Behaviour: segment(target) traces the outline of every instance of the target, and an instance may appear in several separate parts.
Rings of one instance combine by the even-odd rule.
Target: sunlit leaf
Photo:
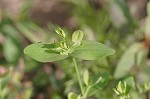
[[[84,82],[88,87],[89,81],[89,74],[88,70],[86,70],[83,75]]]
[[[72,92],[71,91],[68,95],[68,99],[77,99],[78,97],[78,95]]]
[[[62,37],[65,38],[66,37],[65,32],[60,28],[58,28],[54,31]]]
[[[79,46],[83,38],[83,32],[79,30],[78,30],[74,32],[72,36],[72,43],[73,41],[75,45]]]
[[[75,48],[72,54],[72,56],[76,58],[80,58],[86,60],[98,60],[104,58],[109,55],[113,54],[115,51],[109,47],[101,43],[96,42],[92,41],[82,41],[82,44],[78,47]]]
[[[61,55],[57,52],[49,50],[56,47],[55,46],[54,44],[46,44],[38,43],[36,44],[32,44],[28,46],[24,49],[24,53],[34,59],[40,62],[51,62],[63,59],[67,57],[66,55]]]

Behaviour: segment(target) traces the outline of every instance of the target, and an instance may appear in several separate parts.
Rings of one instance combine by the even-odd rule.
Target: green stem
[[[79,84],[82,95],[84,95],[84,92],[83,87],[79,73],[79,72],[76,62],[75,58],[72,58],[72,60],[73,60],[76,72]]]
[[[91,88],[91,86],[88,86],[84,94],[83,98],[86,99],[87,97],[87,95],[89,91]]]

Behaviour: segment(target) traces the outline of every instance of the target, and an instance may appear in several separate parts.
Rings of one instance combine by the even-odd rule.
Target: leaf
[[[101,75],[97,80],[95,84],[98,84],[102,79]]]
[[[139,54],[139,51],[141,51],[145,49],[145,48],[142,47],[141,43],[136,43],[134,44],[129,48],[128,48],[124,54],[123,55],[117,66],[116,70],[115,71],[114,77],[118,79],[128,74],[131,68],[135,65],[137,65],[137,63],[140,63],[140,59],[138,59],[142,56],[137,54]]]
[[[120,94],[117,89],[113,88],[114,92],[118,95]]]
[[[19,33],[16,29],[16,28],[11,25],[4,25],[2,28],[2,32],[3,32],[5,36],[12,38],[15,42],[20,43],[20,40]],[[18,40],[18,41],[17,42],[17,40]]]
[[[9,95],[10,93],[10,89],[8,87],[4,87],[1,91],[0,95],[3,97],[5,97]]]
[[[84,82],[87,87],[89,83],[89,74],[88,70],[86,70],[83,75]]]
[[[125,86],[125,83],[121,81],[120,80],[117,86],[117,89],[121,94],[125,88],[124,84]]]
[[[128,86],[133,87],[135,87],[135,82],[133,77],[131,76],[127,78],[123,81],[126,82]]]
[[[11,38],[7,37],[5,40],[4,45],[4,50],[3,50],[5,58],[7,61],[13,63],[17,61],[19,57],[20,53],[19,54],[19,49],[18,48]]]
[[[90,97],[94,95],[94,93],[95,95],[97,91],[98,93],[98,89],[97,89],[93,87],[93,88],[90,89],[87,96]]]
[[[95,83],[95,86],[93,86],[97,89],[101,89],[104,88],[107,84],[109,80],[109,73],[108,72],[104,72],[106,73],[99,74],[92,77],[93,83]]]
[[[80,45],[83,38],[83,32],[79,30],[78,30],[74,32],[72,36],[72,42],[76,43],[74,44],[78,46]]]
[[[94,60],[101,59],[105,57],[114,53],[115,51],[109,47],[101,43],[96,42],[92,41],[82,41],[82,44],[74,49],[73,53],[71,55],[76,58],[80,58],[86,60]]]
[[[118,4],[118,5],[122,11],[122,12],[126,18],[129,24],[130,25],[132,26],[130,27],[135,27],[136,25],[135,21],[130,13],[129,9],[126,2],[124,1],[126,0],[115,0],[116,4]]]
[[[72,92],[71,91],[68,95],[68,99],[77,99],[78,97],[78,95]]]
[[[55,32],[61,36],[61,37],[65,38],[66,36],[64,31],[60,28],[60,27],[56,29]]]
[[[92,77],[91,78],[92,81],[91,81],[94,86],[91,88],[88,94],[88,96],[91,96],[95,94],[99,89],[103,89],[108,83],[109,79],[109,73],[108,72],[104,72],[106,73],[99,74]]]
[[[46,32],[39,27],[32,23],[27,22],[29,23],[26,24],[22,23],[17,23],[15,24],[18,30],[21,31],[22,34],[30,40],[30,41],[36,43],[34,42],[40,41],[44,41],[47,39],[45,38],[49,36],[46,35]]]
[[[4,73],[5,74],[0,75],[0,85],[2,89],[4,88],[6,84],[10,81],[12,77],[11,78],[12,72],[12,68],[9,69],[9,70]]]
[[[128,94],[129,93],[131,88],[135,88],[136,87],[135,84],[134,78],[131,76],[129,77],[125,79],[124,78],[124,83],[125,81],[127,85],[126,90],[126,94]]]
[[[141,48],[139,49],[137,54],[136,55],[136,62],[137,66],[142,66],[143,64],[143,62],[144,64],[148,54],[148,48],[142,47],[144,48]]]
[[[4,25],[2,28],[2,32],[5,36],[5,41],[3,45],[3,49],[4,47],[3,51],[5,58],[7,61],[8,62],[12,63],[16,63],[18,61],[19,57],[20,56],[22,52],[22,48],[21,39],[19,37],[19,33],[13,26],[9,25]]]
[[[54,44],[44,44],[38,43],[36,44],[32,44],[28,46],[24,49],[24,53],[34,59],[40,62],[51,62],[63,59],[67,57],[66,55],[61,55],[57,52],[49,50],[56,47],[55,46]]]

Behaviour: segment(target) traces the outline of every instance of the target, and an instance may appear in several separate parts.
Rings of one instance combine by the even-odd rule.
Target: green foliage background
[[[82,76],[84,71],[88,68],[91,76],[98,75],[102,75],[107,76],[107,81],[101,85],[99,90],[93,97],[89,97],[89,99],[116,99],[116,96],[113,90],[116,86],[119,80],[125,80],[129,77],[133,76],[135,83],[135,87],[132,87],[130,94],[132,99],[149,99],[149,88],[144,86],[150,82],[150,70],[149,57],[150,37],[149,35],[150,31],[150,14],[149,10],[148,1],[145,0],[140,4],[144,6],[141,12],[146,12],[141,14],[138,10],[138,3],[136,2],[134,6],[133,3],[128,0],[67,0],[49,0],[43,1],[37,0],[23,0],[19,2],[15,0],[9,2],[2,0],[0,2],[0,76],[3,71],[8,71],[11,66],[13,69],[11,74],[12,78],[7,84],[3,90],[5,90],[4,98],[9,99],[67,99],[67,94],[71,91],[79,93],[79,88],[76,75],[75,76],[74,66],[70,57],[62,61],[46,63],[40,63],[36,61],[25,55],[24,56],[23,50],[26,46],[32,43],[42,42],[47,43],[53,42],[55,40],[60,39],[55,32],[54,29],[59,26],[63,28],[67,34],[68,41],[72,41],[70,38],[74,30],[79,29],[84,32],[84,39],[89,40],[97,41],[103,43],[108,46],[114,49],[116,53],[102,60],[92,61],[86,61],[79,59],[77,60],[79,64],[80,73]],[[138,15],[133,10],[134,8]]]

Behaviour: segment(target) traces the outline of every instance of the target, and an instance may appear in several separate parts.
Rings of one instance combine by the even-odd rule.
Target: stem
[[[78,81],[82,95],[84,95],[84,92],[83,87],[79,73],[79,72],[76,62],[75,58],[72,58],[73,62],[74,62],[75,70],[77,75]]]
[[[88,86],[84,94],[83,98],[86,99],[87,97],[87,95],[89,91],[91,88],[91,86]]]

